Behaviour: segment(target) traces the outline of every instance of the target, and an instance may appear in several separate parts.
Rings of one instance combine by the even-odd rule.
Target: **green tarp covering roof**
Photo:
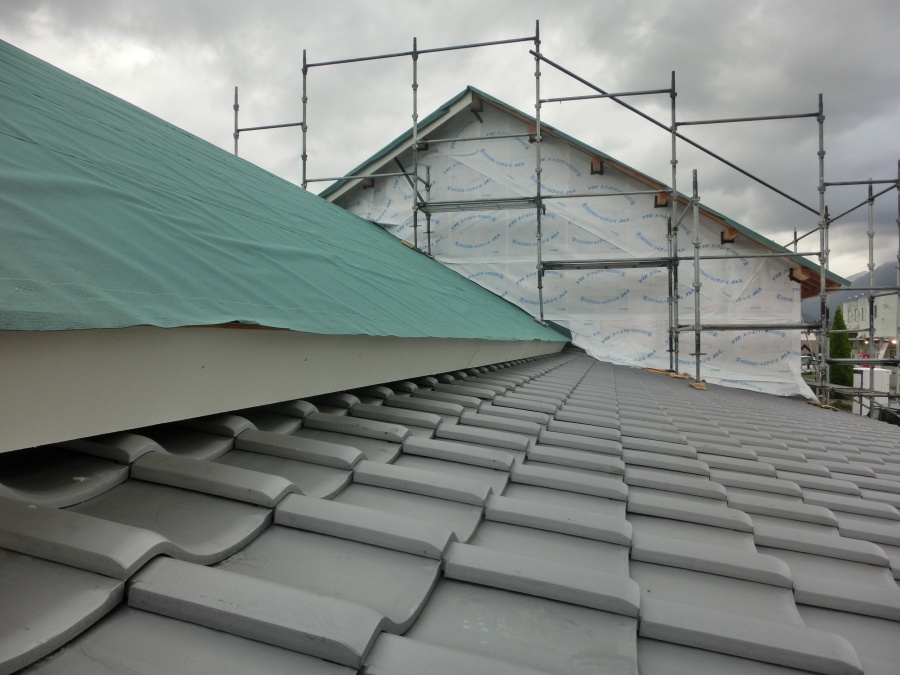
[[[244,323],[313,333],[510,340],[565,340],[559,334],[534,322],[526,313],[405,245],[379,228],[188,133],[0,41],[0,226],[4,238],[0,256],[0,330],[70,330],[150,325],[163,327]]]

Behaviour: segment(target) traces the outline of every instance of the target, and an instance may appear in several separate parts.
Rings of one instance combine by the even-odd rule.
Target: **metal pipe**
[[[308,184],[307,175],[307,133],[308,129],[307,124],[307,104],[308,100],[307,93],[307,77],[308,73],[307,56],[305,48],[302,53],[302,150],[301,154],[302,170],[302,178],[301,185],[303,189],[307,189]]]
[[[895,354],[900,358],[900,188],[898,188],[898,206],[897,211],[898,241],[897,264],[897,303],[896,301],[897,310],[896,314],[897,326],[895,337],[897,341],[895,344]],[[896,384],[898,393],[900,393],[900,364],[898,364],[896,375]],[[898,182],[898,186],[900,186],[900,160],[898,160],[897,174]]]
[[[875,287],[874,239],[875,234],[874,227],[874,200],[872,183],[868,187],[868,249],[869,259],[868,263],[869,279],[869,285]],[[875,326],[874,322],[875,296],[870,293],[868,297],[869,325],[869,346],[868,353],[870,361],[875,359]],[[869,369],[869,389],[871,393],[869,400],[869,416],[875,418],[875,387],[874,370]]]
[[[312,178],[306,179],[306,182],[321,182],[345,180],[350,180],[370,178],[378,178],[404,176],[409,175],[405,172],[389,172],[391,173],[372,174],[354,175],[334,177],[328,177]]]
[[[542,139],[540,114],[541,110],[540,81],[541,74],[540,65],[541,60],[540,49],[540,28],[538,19],[536,23],[533,52],[535,64],[535,138],[536,172],[536,194],[535,198],[536,210],[536,241],[538,296],[540,321],[544,321],[543,292],[543,277],[544,271],[542,263],[542,212],[543,208],[542,201],[541,178],[542,173],[541,160],[541,145]]]
[[[701,318],[700,311],[700,291],[701,287],[700,274],[700,258],[699,254],[701,241],[700,234],[699,200],[697,171],[696,168],[693,172],[693,186],[692,205],[694,234],[693,238],[694,250],[694,298],[695,368],[695,382],[701,382],[701,376],[701,337],[700,322]]]
[[[427,247],[428,256],[432,256],[431,223],[431,213],[426,210],[426,225]],[[426,165],[426,201],[430,203],[431,189],[430,165]]]
[[[529,138],[533,135],[529,133],[522,134],[509,134],[489,136],[470,137],[460,138],[440,138],[436,139],[428,138],[423,140],[423,143],[431,144],[444,143],[467,142],[472,141],[495,140],[499,140],[517,138]]]
[[[777,120],[803,118],[817,117],[818,112],[811,113],[791,114],[734,118],[729,118],[678,122],[678,126],[702,125],[743,122]]]
[[[705,147],[681,134],[655,119],[615,97],[609,95],[609,98],[655,125],[667,131],[673,132],[677,137],[703,152],[709,155],[742,174],[764,186],[801,207],[813,213],[819,213],[816,209],[804,203],[745,170]],[[571,71],[545,57],[540,56],[541,60],[545,62],[588,87],[603,94],[609,93],[578,76]]]
[[[238,132],[254,131],[259,130],[266,130],[273,129],[290,127],[303,126],[303,122],[297,122],[293,123],[289,123],[268,125],[252,127],[242,128],[237,129]]]
[[[831,182],[827,182],[825,186],[840,186],[863,185],[886,184],[890,184],[895,187],[900,183],[897,179],[884,179],[876,180],[871,179],[867,180],[851,181]]]
[[[829,288],[828,293],[847,292],[870,291],[885,291],[896,292],[896,287],[873,286],[861,287],[850,286],[852,287],[836,288]]]
[[[234,102],[233,106],[234,114],[234,129],[233,133],[234,145],[234,155],[238,157],[238,140],[240,131],[238,127],[238,114],[239,110],[238,93],[238,87],[235,85],[234,96]]]
[[[653,90],[642,90],[590,95],[552,98],[545,99],[541,99],[541,103],[563,102],[609,98],[670,93],[670,89],[655,89]]]
[[[418,50],[418,54],[424,54],[500,45],[534,41],[537,43],[537,38],[533,36],[527,37],[485,42],[426,49]],[[413,52],[405,51],[385,54],[312,63],[308,64],[309,68],[331,65],[336,65],[386,59],[401,57],[412,56]]]
[[[544,263],[544,269],[550,269],[552,264],[557,269],[568,267],[575,269],[600,269],[605,267],[612,268],[619,267],[623,268],[640,267],[668,267],[673,260],[683,261],[706,260],[729,260],[747,258],[778,258],[791,257],[790,253],[772,253],[768,254],[718,255],[685,256],[644,258],[610,259],[601,259],[574,261],[548,261]],[[828,289],[831,290],[865,290],[852,288],[850,289]],[[819,252],[803,253],[803,255],[815,255]],[[895,290],[892,286],[882,290]]]
[[[777,323],[766,324],[760,323],[752,324],[701,324],[701,331],[734,331],[757,330],[805,330],[818,329],[821,325],[817,323],[804,324],[796,323],[785,323],[781,324]],[[694,325],[682,325],[677,327],[677,332],[693,332],[695,329]]]
[[[670,207],[671,211],[668,221],[667,236],[668,254],[672,261],[668,269],[670,278],[670,294],[667,302],[670,308],[669,318],[670,340],[670,370],[676,371],[679,365],[680,335],[671,331],[679,322],[679,310],[678,251],[678,225],[680,221],[676,220],[677,210],[677,145],[676,100],[677,94],[675,78],[675,71],[672,70],[669,95],[670,99],[671,130],[671,185],[672,195]],[[612,100],[619,102],[614,97]]]
[[[412,133],[413,173],[418,177],[418,117],[417,100],[418,80],[417,67],[418,61],[417,38],[413,37],[412,64]],[[414,193],[413,206],[413,216],[414,244],[415,248],[418,249],[418,215],[420,198],[418,192],[417,186],[410,181]]]
[[[828,347],[829,340],[828,331],[829,323],[826,286],[826,280],[828,261],[828,229],[829,221],[825,198],[826,187],[825,180],[824,158],[826,153],[824,147],[824,112],[823,97],[821,92],[818,97],[819,114],[817,118],[818,130],[818,146],[819,192],[820,268],[820,310],[821,322],[818,341],[820,371],[819,376],[821,385],[820,394],[823,403],[827,405],[830,399],[829,389],[830,379],[830,367],[827,359],[830,355]]]
[[[567,195],[548,195],[543,197],[544,200],[557,199],[579,198],[598,197],[624,196],[641,195],[655,195],[665,193],[671,193],[671,190],[643,190],[639,191],[627,191],[619,192],[597,193],[575,193]]]

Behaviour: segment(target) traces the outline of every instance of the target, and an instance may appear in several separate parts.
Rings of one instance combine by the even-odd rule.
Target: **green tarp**
[[[327,202],[7,44],[0,41],[0,225],[4,242],[0,251],[0,330],[68,330],[148,325],[168,327],[238,322],[314,333],[511,340],[565,340],[558,333],[537,324],[526,313],[404,245],[388,233]]]

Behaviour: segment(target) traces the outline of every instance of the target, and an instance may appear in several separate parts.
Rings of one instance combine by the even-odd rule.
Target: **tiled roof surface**
[[[26,667],[28,673],[491,673],[900,673],[900,449],[896,427],[786,399],[712,386],[700,392],[680,378],[602,363],[571,351],[550,357],[452,373],[170,425],[0,455],[0,674]]]

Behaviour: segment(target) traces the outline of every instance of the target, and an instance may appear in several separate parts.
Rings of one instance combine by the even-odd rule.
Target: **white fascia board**
[[[407,137],[407,144],[402,140],[387,153],[375,157],[369,162],[354,173],[357,175],[370,175],[394,160],[411,148],[412,139],[411,132]],[[428,124],[419,128],[419,134],[420,138],[430,133],[458,113],[471,105],[472,99],[472,91],[467,91],[465,95],[448,108],[447,112]],[[335,203],[345,194],[359,183],[360,179],[348,180],[325,198],[330,202]]]
[[[279,330],[194,327],[176,328],[133,327],[124,329],[40,332],[0,331],[0,452],[42,445],[370,385],[557,352],[567,343],[561,342],[320,335]]]

